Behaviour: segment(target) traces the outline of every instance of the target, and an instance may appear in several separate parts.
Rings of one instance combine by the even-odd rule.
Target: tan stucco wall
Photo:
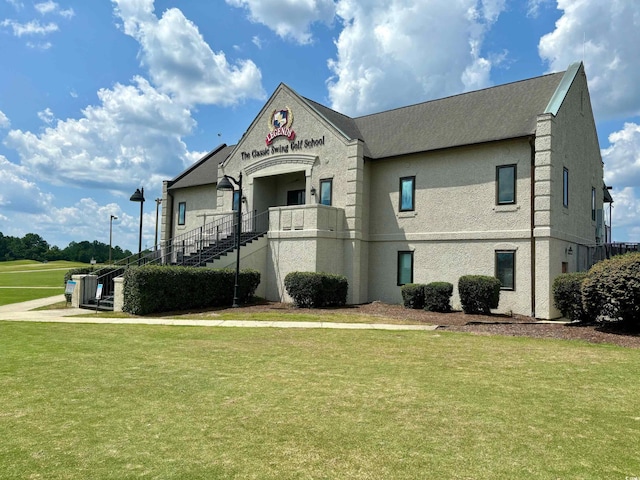
[[[216,208],[217,194],[215,189],[215,185],[206,185],[172,190],[173,204],[173,208],[171,213],[174,230],[174,237],[183,233],[191,231],[213,221],[216,216]],[[178,225],[179,204],[184,201],[186,205],[185,225]]]

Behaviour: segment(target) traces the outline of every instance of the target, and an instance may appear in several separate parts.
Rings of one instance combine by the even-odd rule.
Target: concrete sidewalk
[[[0,306],[0,321],[50,322],[59,323],[128,324],[191,326],[260,328],[299,328],[348,329],[361,330],[366,329],[408,331],[426,331],[435,330],[438,326],[430,325],[410,325],[312,322],[266,321],[232,320],[210,320],[159,318],[144,317],[132,318],[99,318],[89,310],[76,308],[32,311],[35,309],[65,301],[64,295],[51,297],[20,303]]]

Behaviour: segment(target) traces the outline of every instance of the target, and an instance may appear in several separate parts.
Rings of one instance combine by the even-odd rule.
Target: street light
[[[158,225],[159,207],[162,202],[162,198],[157,198],[155,199],[156,205],[156,216],[155,233],[154,246],[154,250],[157,250],[158,240]]]
[[[145,199],[144,196],[144,188],[137,189],[132,196],[130,197],[130,201],[135,202],[140,202],[140,214],[139,237],[139,246],[138,261],[141,257],[142,245],[142,239],[143,217],[143,207]]]
[[[112,223],[114,219],[116,220],[119,218],[116,216],[111,214],[110,217],[110,223],[109,244],[109,265],[111,265],[112,261]]]
[[[218,184],[217,189],[223,191],[230,190],[235,192],[236,185],[238,189],[237,202],[237,217],[236,240],[236,255],[237,253],[236,265],[234,295],[232,307],[239,307],[238,298],[239,282],[240,260],[241,227],[242,193],[242,174],[240,171],[238,180],[225,174],[223,178]],[[235,199],[235,197],[232,197],[232,208]]]

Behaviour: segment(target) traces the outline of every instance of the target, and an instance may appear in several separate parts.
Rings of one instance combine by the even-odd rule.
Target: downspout
[[[535,140],[535,136],[530,136],[529,141],[531,151],[530,168],[530,260],[531,264],[530,273],[531,297],[531,317],[535,318],[536,314],[536,244],[534,235],[535,221]]]

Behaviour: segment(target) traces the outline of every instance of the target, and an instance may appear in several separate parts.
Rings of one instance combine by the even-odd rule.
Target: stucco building
[[[401,302],[400,286],[405,283],[456,282],[465,274],[496,275],[504,285],[498,310],[552,319],[560,314],[553,305],[551,285],[557,274],[588,269],[605,239],[603,201],[608,194],[603,184],[603,167],[583,64],[577,63],[562,72],[355,118],[349,117],[302,96],[281,83],[235,146],[221,145],[171,181],[163,182],[162,248],[176,261],[198,258],[201,263],[217,268],[235,265],[235,250],[219,258],[206,253],[233,233],[232,218],[240,203],[245,213],[242,230],[265,234],[241,249],[241,266],[259,270],[263,277],[258,293],[270,300],[287,300],[283,279],[290,271],[318,271],[342,274],[349,278],[349,303]],[[242,196],[215,187],[225,174],[242,181]],[[455,287],[453,305],[460,305]]]

